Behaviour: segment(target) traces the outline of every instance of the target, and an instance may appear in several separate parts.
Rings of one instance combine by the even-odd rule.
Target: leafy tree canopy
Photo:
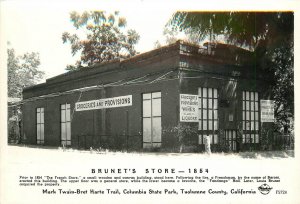
[[[183,33],[179,32],[178,31],[167,26],[166,26],[163,31],[164,40],[162,41],[157,40],[154,44],[154,48],[159,48],[163,46],[164,45],[168,45],[174,43],[179,40],[183,40],[188,43],[197,45],[201,42],[199,42],[199,37],[197,33],[193,33],[189,32],[188,34],[187,32],[185,36],[180,35]],[[182,38],[183,37],[185,38]]]
[[[200,41],[209,36],[213,40],[216,36],[223,35],[229,44],[230,43],[241,46],[248,46],[251,48],[255,48],[261,40],[268,40],[270,44],[276,45],[275,42],[283,38],[293,36],[294,24],[294,16],[292,12],[201,12],[176,12],[168,23],[167,25],[172,27],[175,30],[179,30],[188,33],[197,33]]]
[[[207,38],[213,41],[219,36],[223,36],[227,43],[249,49],[254,51],[255,64],[259,66],[270,73],[266,78],[272,82],[269,87],[274,96],[275,104],[275,117],[279,126],[289,126],[289,118],[294,117],[294,28],[294,16],[293,12],[202,12],[183,12],[176,12],[166,26],[171,28],[176,31],[183,31],[188,34],[193,33],[199,36],[199,42]]]
[[[44,77],[44,72],[40,70],[39,69],[40,63],[39,54],[35,52],[29,53],[27,53],[21,56],[16,56],[15,50],[13,48],[9,48],[7,51],[8,55],[7,65],[8,73],[8,96],[11,97],[17,97],[21,98],[22,96],[22,89],[26,87],[31,86],[35,84]]]
[[[112,14],[107,14],[103,11],[86,11],[81,14],[74,11],[70,13],[71,22],[76,29],[81,29],[85,34],[85,39],[80,39],[79,34],[71,34],[65,31],[62,35],[63,44],[69,42],[71,45],[71,51],[73,56],[79,52],[81,55],[80,60],[76,61],[76,65],[68,65],[66,70],[75,70],[84,66],[90,66],[98,63],[105,62],[116,59],[128,58],[137,54],[135,47],[140,37],[136,31],[131,29],[125,31],[126,25],[126,19],[119,16],[119,12],[115,12]]]

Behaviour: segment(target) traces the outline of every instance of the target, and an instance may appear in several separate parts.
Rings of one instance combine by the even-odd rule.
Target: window
[[[36,121],[37,137],[37,144],[44,144],[44,108],[37,108],[36,111]]]
[[[61,107],[61,144],[67,146],[67,145],[71,145],[71,122],[70,115],[71,117],[70,110],[70,104],[62,104]]]
[[[218,90],[214,88],[202,88],[202,87],[198,89],[199,103],[199,128],[198,128],[200,132],[199,139],[199,144],[203,144],[204,142],[203,135],[209,135],[211,138],[211,144],[217,144],[218,142],[218,94]]]
[[[234,151],[238,150],[235,148],[237,148],[236,135],[236,131],[234,130],[225,130],[225,137],[226,145],[228,145],[229,151]]]
[[[187,60],[185,59],[181,59],[179,63],[180,68],[188,68],[189,66],[189,64]]]
[[[143,125],[143,148],[160,147],[161,145],[161,92],[154,92],[152,93],[147,93],[143,94]]]
[[[256,92],[243,91],[242,95],[242,103],[243,103],[242,108],[242,112],[243,132],[243,143],[259,143],[259,110],[258,97],[258,93]]]

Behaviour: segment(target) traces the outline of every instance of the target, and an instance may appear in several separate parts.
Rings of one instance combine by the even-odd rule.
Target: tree
[[[73,56],[79,52],[81,55],[80,60],[77,61],[75,65],[68,65],[66,69],[69,70],[75,70],[84,66],[90,66],[98,63],[105,62],[116,59],[122,59],[130,57],[136,54],[135,46],[140,38],[138,34],[135,30],[129,29],[125,34],[126,18],[120,17],[118,11],[113,14],[106,15],[105,11],[86,11],[81,14],[74,11],[70,13],[70,18],[73,25],[77,30],[80,29],[86,34],[85,39],[81,40],[78,34],[71,34],[65,31],[62,35],[63,44],[69,42],[71,45],[71,52]]]
[[[8,96],[11,97],[16,97],[21,98],[22,96],[22,92],[23,88],[34,85],[35,84],[44,77],[44,72],[40,70],[39,69],[40,63],[39,54],[35,52],[29,53],[27,53],[21,56],[16,56],[15,51],[12,47],[7,50],[8,56],[7,64],[8,74]]]
[[[164,40],[161,44],[161,42],[157,40],[154,44],[154,48],[159,48],[163,46],[163,44],[166,45],[172,44],[181,39],[182,41],[182,39],[179,32],[176,30],[172,29],[167,26],[166,26],[163,31]],[[196,45],[200,44],[199,43],[199,37],[197,33],[195,33],[189,32],[191,33],[186,33],[186,34],[183,40],[188,43]]]
[[[263,69],[269,72],[268,79],[272,82],[269,88],[273,92],[275,103],[275,116],[279,125],[284,126],[289,124],[287,119],[294,116],[294,84],[293,80],[294,72],[294,53],[293,49],[294,43],[294,14],[291,12],[213,12],[211,13],[207,12],[203,13],[197,12],[176,12],[166,26],[170,26],[174,30],[183,31],[187,33],[196,33],[199,37],[199,41],[208,38],[212,41],[219,36],[223,36],[227,43],[231,44],[252,50],[254,54],[255,63]]]
[[[274,75],[274,85],[272,88],[272,90],[275,102],[275,107],[276,119],[277,127],[283,127],[285,132],[288,131],[293,131],[293,129],[290,119],[294,119],[294,60],[294,56],[293,43],[288,43],[290,42],[283,41],[283,45],[274,50],[272,54],[272,66],[276,69]]]
[[[206,12],[202,13],[198,12],[176,12],[166,26],[170,26],[175,30],[179,30],[188,33],[196,33],[199,35],[199,39],[202,40],[208,37],[212,40],[221,35],[224,36],[228,43],[240,46],[247,46],[253,49],[256,47],[261,40],[267,40],[269,45],[273,44],[276,47],[276,41],[280,43],[280,39],[293,36],[294,25],[293,27],[294,20],[294,16],[292,12],[213,12],[215,13]]]

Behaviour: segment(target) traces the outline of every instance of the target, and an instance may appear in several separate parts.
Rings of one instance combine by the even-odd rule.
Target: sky
[[[17,54],[21,55],[27,52],[39,52],[41,63],[40,69],[46,72],[45,78],[49,78],[65,72],[65,68],[67,64],[74,64],[80,55],[72,56],[71,53],[70,43],[63,44],[61,37],[63,32],[67,31],[71,33],[77,33],[69,19],[69,13],[74,10],[81,12],[84,10],[97,9],[109,12],[116,10],[120,10],[120,15],[127,19],[127,28],[135,29],[140,34],[140,40],[136,47],[137,51],[141,53],[148,51],[154,48],[154,42],[158,40],[163,41],[163,28],[174,11],[167,7],[158,7],[138,1],[134,6],[122,6],[106,5],[102,6],[96,5],[92,7],[80,7],[75,4],[71,6],[64,4],[51,3],[47,2],[41,3],[37,2],[31,3],[22,3],[18,1],[6,2],[4,17],[4,24],[6,38],[10,43],[7,47],[14,48]]]
[[[40,69],[46,72],[45,78],[49,78],[66,72],[66,65],[75,63],[79,56],[72,56],[71,51],[70,44],[63,44],[61,37],[62,33],[66,31],[72,33],[76,32],[69,19],[69,13],[75,10],[81,12],[85,10],[106,10],[108,13],[119,9],[121,15],[127,19],[127,28],[135,29],[140,35],[140,40],[135,49],[141,53],[154,49],[154,44],[157,40],[164,42],[163,32],[163,28],[174,12],[178,10],[230,10],[234,9],[241,10],[251,10],[261,8],[265,10],[288,9],[293,8],[293,1],[277,1],[277,3],[271,5],[268,0],[262,1],[252,1],[255,3],[247,5],[228,0],[231,4],[222,5],[217,0],[203,1],[196,1],[190,0],[183,3],[177,0],[167,0],[163,1],[155,0],[129,0],[124,3],[124,1],[107,1],[103,0],[85,1],[78,0],[52,1],[41,0],[37,1],[25,0],[27,1],[15,0],[0,1],[1,32],[2,40],[2,50],[5,43],[9,41],[10,43],[9,47],[14,48],[17,54],[21,55],[27,52],[39,52],[41,63]]]

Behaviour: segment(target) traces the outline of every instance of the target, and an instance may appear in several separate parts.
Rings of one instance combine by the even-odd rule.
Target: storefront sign
[[[274,101],[272,100],[260,100],[261,116],[261,122],[274,122]]]
[[[198,122],[198,95],[180,94],[180,122]]]
[[[124,96],[109,98],[102,99],[89,101],[79,102],[75,103],[75,107],[76,111],[83,111],[97,109],[113,108],[120,107],[128,106],[132,106],[132,95],[126,95],[128,96]]]

